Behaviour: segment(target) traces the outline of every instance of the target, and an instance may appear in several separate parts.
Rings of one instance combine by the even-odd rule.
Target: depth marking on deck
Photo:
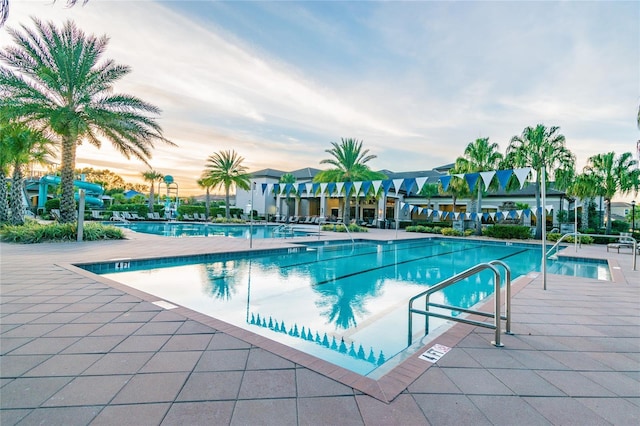
[[[172,309],[177,308],[177,306],[165,301],[161,300],[159,301],[151,302],[155,305],[168,310]]]
[[[418,357],[421,359],[431,363],[435,363],[436,362],[449,351],[451,350],[451,348],[440,344],[436,344]]]

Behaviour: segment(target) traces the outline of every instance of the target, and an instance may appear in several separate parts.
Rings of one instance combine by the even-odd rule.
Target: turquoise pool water
[[[476,264],[498,259],[510,265],[513,278],[540,269],[540,247],[526,244],[484,243],[454,239],[430,239],[396,242],[362,242],[354,244],[313,244],[270,252],[231,253],[158,260],[115,262],[81,266],[127,285],[270,338],[361,374],[377,378],[392,363],[407,354],[407,302],[411,297],[427,288]],[[493,275],[486,271],[435,294],[431,301],[469,308],[493,293]],[[599,278],[608,277],[608,265],[601,263],[572,259],[567,262],[553,261],[549,263],[548,272]],[[442,320],[430,319],[432,333],[446,323]],[[424,330],[415,330],[418,341]],[[414,321],[414,327],[421,325],[424,321]]]
[[[107,224],[129,229],[136,232],[146,233],[168,237],[203,237],[220,236],[249,239],[251,234],[251,225],[226,225],[206,223],[174,222],[108,222]],[[286,238],[310,235],[311,231],[300,230],[274,225],[254,224],[252,231],[253,233],[253,238],[259,239],[264,238]]]

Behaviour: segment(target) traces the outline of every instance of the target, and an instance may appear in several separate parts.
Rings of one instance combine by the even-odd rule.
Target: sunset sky
[[[61,23],[71,18],[86,32],[111,37],[105,56],[133,69],[118,85],[115,91],[135,95],[163,109],[158,119],[166,136],[179,147],[157,145],[150,163],[155,170],[175,176],[182,194],[202,194],[196,183],[210,154],[232,148],[244,157],[249,171],[271,168],[287,171],[307,167],[324,168],[319,163],[332,142],[349,137],[359,139],[378,158],[369,163],[372,168],[399,171],[425,170],[454,161],[471,141],[485,136],[505,150],[511,137],[538,123],[560,127],[581,169],[589,156],[609,151],[634,153],[638,138],[637,115],[640,98],[640,2],[514,2],[421,2],[325,1],[311,2],[111,1],[91,0],[85,6],[65,7],[64,0],[12,0],[7,27],[31,26],[30,16]],[[127,160],[105,143],[100,150],[84,144],[78,150],[77,167],[107,168],[134,182],[147,167],[138,160]],[[4,27],[0,32],[0,49],[12,43]]]

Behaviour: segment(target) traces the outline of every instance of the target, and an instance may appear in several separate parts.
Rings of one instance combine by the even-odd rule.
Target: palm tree
[[[143,180],[150,182],[150,193],[148,203],[148,209],[150,213],[154,213],[155,197],[155,182],[163,179],[164,175],[155,170],[151,169],[147,171],[142,173]]]
[[[230,219],[230,189],[232,185],[245,190],[250,190],[250,175],[246,173],[246,168],[241,164],[245,159],[232,150],[228,151],[229,150],[216,153],[208,157],[202,176],[202,178],[212,185],[210,187],[224,187],[225,191],[225,206],[226,220]]]
[[[464,168],[466,173],[475,173],[487,171],[496,170],[503,159],[502,154],[498,151],[499,147],[497,143],[489,144],[489,138],[478,138],[475,142],[469,143],[464,152],[464,156],[459,158],[465,162]],[[484,188],[484,183],[482,179],[478,179],[477,186],[477,194],[476,213],[482,214],[482,197],[483,191],[489,188]],[[478,227],[476,231],[478,235],[481,235],[481,227]]]
[[[207,221],[210,216],[210,189],[212,185],[209,179],[203,178],[202,178],[198,180],[197,181],[198,186],[204,189],[205,189],[206,193],[205,200],[205,215],[207,219]]]
[[[293,210],[295,211],[295,208],[291,209],[290,202],[290,195],[292,191],[295,195],[297,192],[295,188],[296,187],[292,187],[291,191],[287,192],[286,187],[287,184],[295,184],[297,179],[293,174],[289,173],[285,173],[279,178],[279,183],[284,185],[285,191],[285,200],[287,208],[287,216]]]
[[[554,126],[547,128],[539,123],[535,128],[526,126],[521,136],[514,136],[508,146],[502,167],[530,167],[536,171],[535,194],[537,210],[539,212],[536,229],[536,238],[540,239],[542,235],[542,224],[546,222],[544,205],[540,210],[540,182],[542,166],[545,166],[547,181],[555,176],[555,189],[562,189],[571,182],[565,179],[572,176],[575,162],[575,156],[566,146],[565,136],[558,133],[560,127]]]
[[[428,183],[424,184],[419,193],[420,196],[427,198],[427,207],[431,209],[431,199],[435,196],[439,194],[439,185],[434,183]]]
[[[3,126],[0,130],[0,136],[2,152],[2,164],[0,164],[4,193],[0,202],[2,206],[0,209],[5,210],[2,214],[2,221],[9,221],[14,225],[23,225],[25,212],[23,202],[24,180],[23,170],[24,166],[35,161],[42,163],[46,161],[47,157],[53,155],[51,148],[52,141],[48,139],[39,131],[33,130],[21,123],[11,123]],[[5,172],[10,166],[13,170],[11,188],[7,201]]]
[[[333,149],[324,150],[334,158],[320,160],[320,164],[329,164],[335,167],[334,169],[324,170],[318,173],[314,178],[314,182],[347,182],[371,180],[386,179],[385,175],[381,173],[373,171],[365,164],[376,157],[375,155],[369,155],[369,149],[362,150],[362,146],[363,142],[350,138],[346,139],[342,138],[340,144],[332,142]],[[349,193],[345,193],[345,199],[343,221],[345,224],[349,223],[350,209]]]
[[[457,178],[455,179],[452,178],[446,191],[443,192],[452,196],[452,211],[456,212],[456,202],[458,198],[471,196],[471,193],[465,180]],[[461,157],[460,156],[456,161],[453,168],[448,171],[450,175],[465,173],[468,171],[468,161]]]
[[[0,59],[9,66],[0,66],[0,115],[6,119],[14,119],[33,124],[37,127],[48,129],[61,139],[61,222],[71,222],[75,220],[75,205],[73,185],[77,146],[85,140],[99,148],[103,139],[110,141],[117,150],[127,158],[134,157],[146,163],[156,140],[175,145],[162,135],[162,128],[145,113],[158,114],[160,109],[134,96],[112,93],[114,84],[131,71],[129,67],[115,64],[112,60],[100,61],[108,43],[108,38],[85,34],[72,21],[67,21],[62,28],[34,19],[35,31],[23,25],[23,33],[12,29],[8,30],[16,45],[0,52]]]
[[[594,190],[595,194],[603,197],[606,203],[606,233],[611,234],[611,200],[617,194],[625,195],[633,190],[637,193],[640,188],[640,169],[635,168],[636,162],[630,152],[623,153],[616,158],[614,151],[604,154],[598,154],[589,158],[587,164],[584,169],[585,178],[589,186]]]

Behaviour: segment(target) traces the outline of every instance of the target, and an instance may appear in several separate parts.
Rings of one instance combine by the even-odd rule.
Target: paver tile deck
[[[125,257],[136,258],[161,257],[248,250],[248,242],[242,239],[210,238],[171,239],[143,234],[129,234],[129,240],[88,243],[63,243],[30,245],[0,244],[0,423],[4,426],[19,424],[163,425],[186,424],[368,425],[597,424],[635,425],[640,422],[640,274],[632,269],[630,254],[607,253],[604,246],[584,246],[576,256],[611,259],[617,282],[608,282],[548,275],[547,290],[542,290],[542,276],[530,277],[513,297],[513,335],[504,335],[504,348],[491,347],[492,331],[459,324],[434,341],[451,342],[452,350],[432,366],[414,357],[377,381],[354,374],[182,307],[166,311],[137,291],[81,271],[70,265]],[[254,248],[283,248],[292,242],[288,240],[255,240]],[[365,238],[395,239],[395,231],[372,230]],[[401,232],[399,238],[417,238]]]

